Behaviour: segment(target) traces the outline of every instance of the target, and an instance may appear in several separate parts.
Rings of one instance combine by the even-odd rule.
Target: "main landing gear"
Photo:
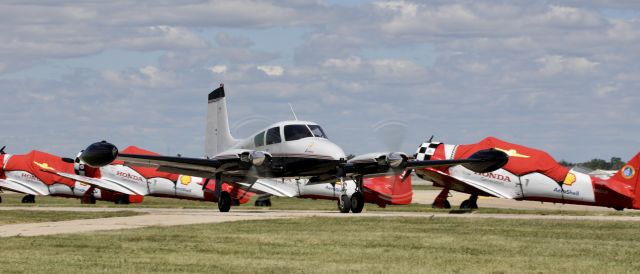
[[[232,200],[231,202],[231,197],[230,193],[226,191],[221,191],[223,192],[220,192],[218,203],[218,207],[220,212],[228,212],[230,211]]]
[[[363,176],[355,176],[354,180],[356,184],[356,189],[350,198],[346,193],[346,188],[343,181],[343,190],[342,194],[338,200],[338,208],[341,213],[349,213],[350,210],[353,213],[361,213],[364,207],[364,203],[363,186],[362,188],[363,182]]]
[[[216,173],[218,174],[215,174],[215,180],[214,195],[218,198],[217,202],[218,204],[218,208],[220,212],[229,212],[233,202],[231,195],[228,191],[222,191],[222,177],[220,173]],[[203,186],[203,189],[205,189],[207,184],[209,183],[209,179],[208,178]]]
[[[35,196],[33,195],[25,195],[22,199],[21,203],[35,203]]]
[[[81,199],[81,204],[96,204],[96,199],[94,195],[94,187],[92,186],[87,190],[85,191]]]
[[[469,199],[466,200],[461,203],[460,208],[461,209],[478,209],[477,201],[478,199],[478,195],[476,194],[472,194]]]
[[[444,188],[440,193],[435,199],[432,205],[432,208],[446,209],[450,209],[452,204],[448,201],[448,197],[450,197],[450,191],[448,188]],[[479,196],[476,194],[472,194],[469,199],[463,201],[460,205],[460,209],[468,210],[471,209],[478,209],[477,201]]]
[[[271,207],[271,202],[269,196],[261,196],[257,198],[254,205],[256,206],[254,207]]]
[[[113,202],[116,204],[121,204],[126,205],[130,204],[129,195],[128,195],[124,194],[126,195],[121,195],[118,199]]]
[[[432,208],[445,209],[450,209],[451,207],[450,203],[448,200],[450,193],[448,188],[444,188],[436,198],[432,204]]]

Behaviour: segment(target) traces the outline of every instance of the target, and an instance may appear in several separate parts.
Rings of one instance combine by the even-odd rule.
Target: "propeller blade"
[[[202,186],[202,190],[205,190],[210,181],[210,178],[206,178],[205,181]]]
[[[412,172],[413,172],[413,169],[407,169],[404,174],[402,178],[401,177],[401,182],[403,183],[410,177]]]
[[[408,132],[408,126],[404,122],[396,120],[384,120],[372,126],[375,132],[376,132],[388,151],[401,151]]]

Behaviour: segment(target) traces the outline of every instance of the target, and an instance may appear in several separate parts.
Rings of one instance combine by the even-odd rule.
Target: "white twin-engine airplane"
[[[487,172],[495,170],[507,163],[509,157],[503,152],[491,149],[479,151],[466,159],[444,160],[412,160],[403,152],[393,152],[369,153],[347,161],[345,152],[338,146],[330,141],[321,127],[316,123],[296,120],[278,122],[252,135],[248,139],[239,140],[232,137],[229,126],[224,86],[222,85],[209,94],[205,150],[207,158],[195,158],[134,154],[119,154],[117,147],[105,141],[95,143],[86,148],[80,157],[83,162],[94,167],[105,166],[116,160],[122,161],[129,166],[153,167],[160,171],[206,178],[203,188],[213,179],[215,192],[220,212],[228,212],[231,204],[231,194],[222,188],[223,181],[250,191],[265,192],[269,185],[279,180],[262,180],[257,184],[258,179],[301,179],[304,185],[344,183],[345,178],[355,181],[355,189],[349,197],[345,187],[338,201],[340,211],[358,213],[364,208],[363,178],[390,175],[408,177],[413,168],[452,166],[460,164],[476,172]],[[255,185],[260,185],[260,190],[254,189]]]

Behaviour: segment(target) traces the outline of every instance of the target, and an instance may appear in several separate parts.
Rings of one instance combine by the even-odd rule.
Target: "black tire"
[[[127,195],[123,195],[121,196],[113,203],[118,204],[128,205],[130,203],[129,200],[129,196]]]
[[[87,198],[82,198],[81,200],[81,204],[96,204],[96,198],[92,195]]]
[[[35,203],[35,196],[33,195],[26,195],[22,198],[21,202],[24,203]]]
[[[362,193],[360,192],[355,192],[351,197],[350,199],[351,203],[351,211],[354,213],[361,213],[364,207],[364,197]]]
[[[351,209],[351,201],[348,195],[342,195],[339,199],[337,204],[339,209],[340,213],[349,213],[349,212]]]
[[[272,205],[270,199],[266,199],[264,202],[265,206],[267,207],[271,207]]]
[[[224,191],[220,193],[220,195],[218,203],[218,207],[220,212],[229,212],[230,210],[232,201],[231,200],[231,196],[228,191]]]
[[[624,207],[612,207],[617,211],[623,211],[624,209]]]
[[[444,208],[446,209],[450,209],[452,208],[450,202],[447,200],[445,200],[444,204]]]
[[[478,208],[477,204],[470,204],[472,203],[468,200],[465,200],[461,203],[460,208],[461,209],[478,209]]]
[[[445,200],[442,208],[445,209],[451,209],[451,205],[449,201],[447,200]],[[432,208],[437,209],[435,208],[440,208],[436,205],[435,201],[433,204],[432,202]]]
[[[2,197],[0,197],[0,203],[2,203]]]
[[[263,201],[259,199],[255,201],[254,206],[257,207],[263,207],[265,206],[264,203],[265,205],[264,201]]]

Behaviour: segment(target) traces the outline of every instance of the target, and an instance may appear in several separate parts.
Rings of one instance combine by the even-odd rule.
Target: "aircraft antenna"
[[[291,103],[289,103],[290,108],[294,117],[297,122],[298,120],[298,119],[293,107]]]

